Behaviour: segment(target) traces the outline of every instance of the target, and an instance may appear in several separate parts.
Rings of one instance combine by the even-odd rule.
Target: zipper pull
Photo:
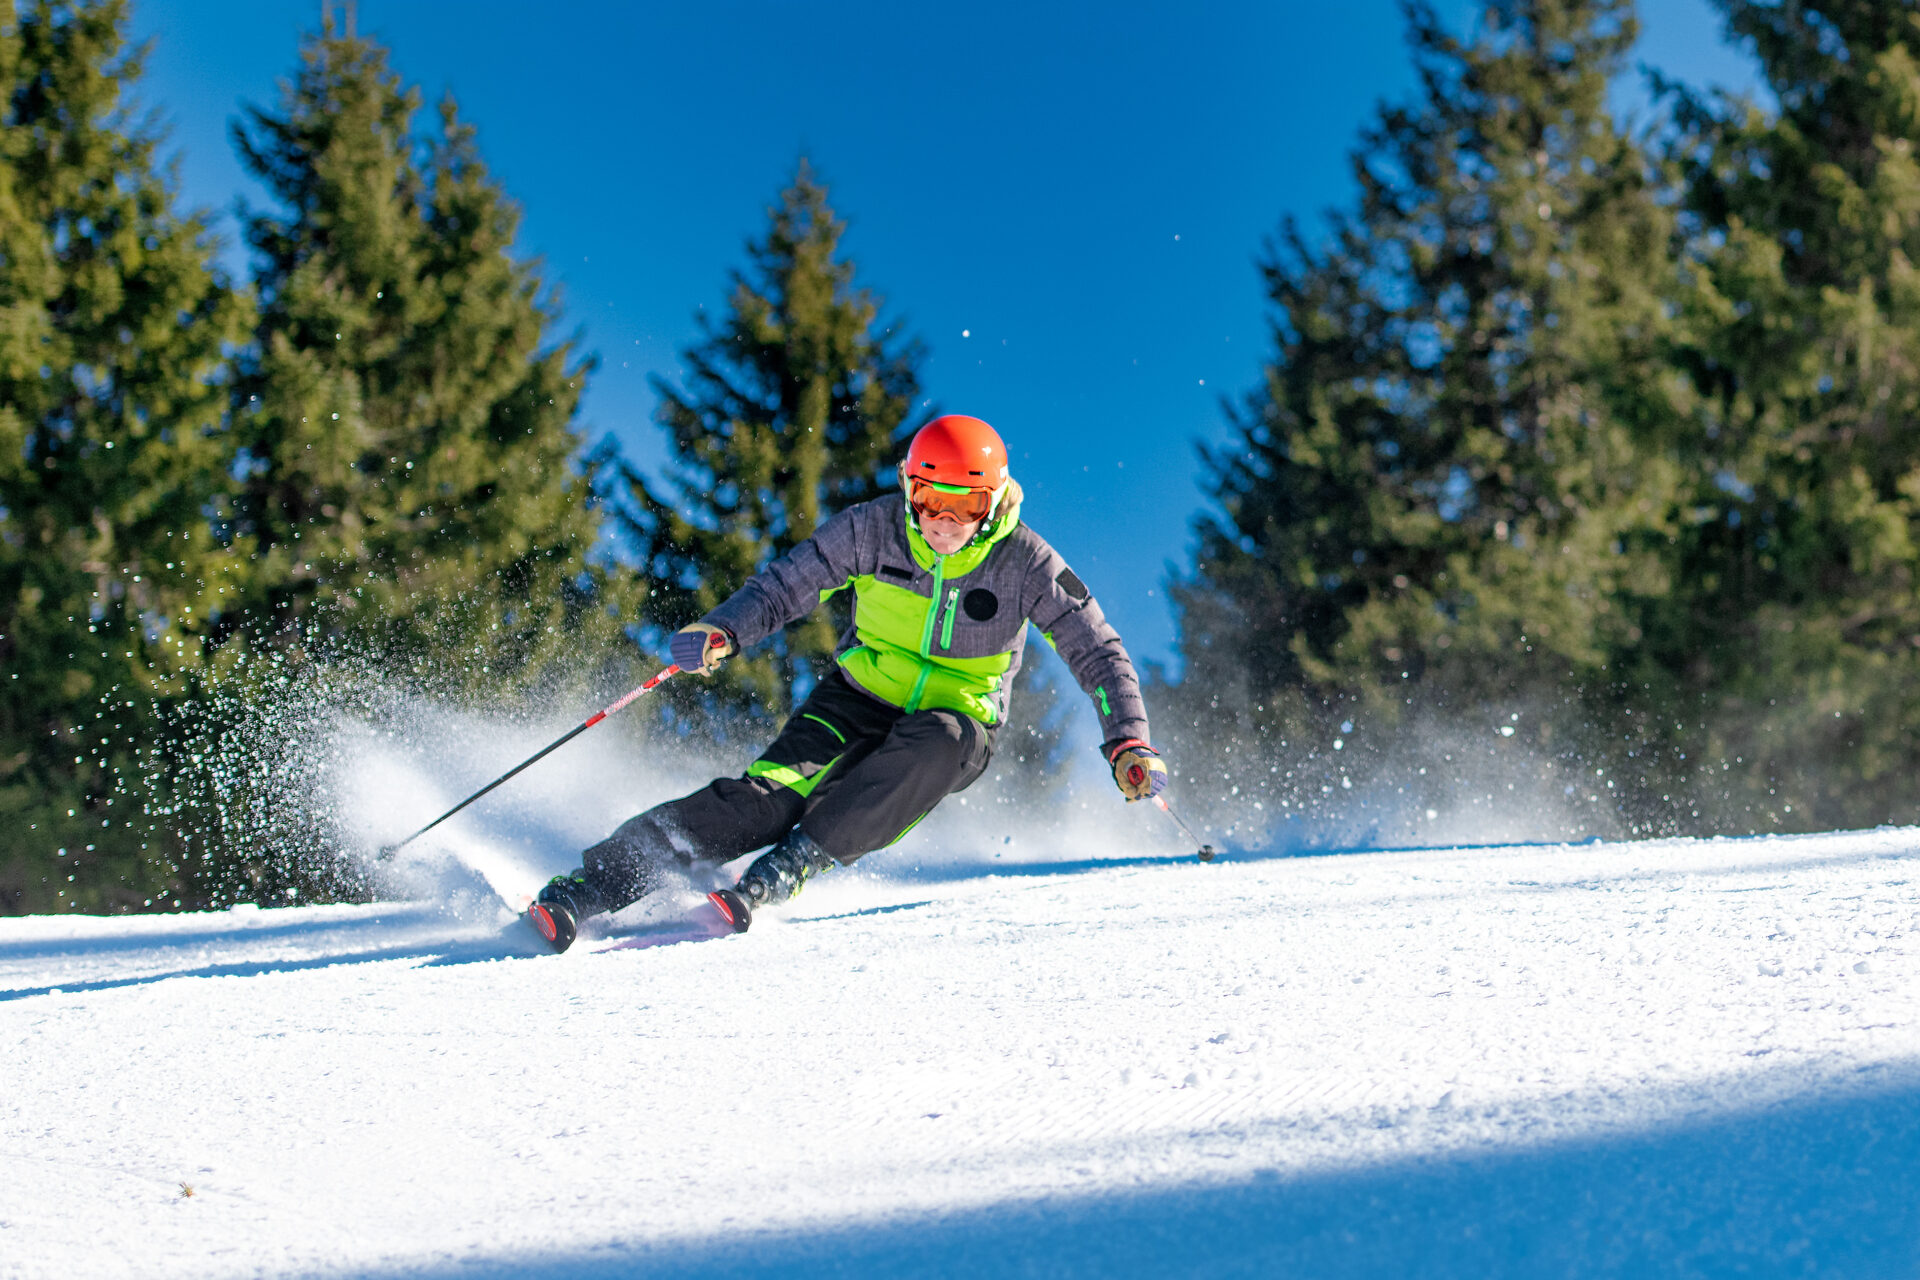
[[[942,630],[941,647],[950,651],[952,640],[955,607],[959,593],[957,586],[949,591]]]

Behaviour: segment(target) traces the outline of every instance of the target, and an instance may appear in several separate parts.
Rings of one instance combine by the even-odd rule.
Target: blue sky
[[[1376,104],[1414,91],[1394,0],[1167,3],[664,3],[360,0],[358,28],[389,45],[397,69],[432,101],[452,90],[497,178],[524,209],[521,250],[541,258],[563,297],[569,327],[602,359],[582,412],[590,439],[612,434],[644,469],[667,461],[647,376],[677,380],[698,307],[723,304],[726,278],[801,154],[810,157],[851,226],[844,244],[861,277],[932,350],[923,374],[929,395],[948,410],[980,415],[1002,430],[1027,493],[1027,519],[1080,570],[1139,657],[1170,662],[1175,647],[1165,579],[1190,559],[1192,519],[1205,503],[1194,442],[1225,437],[1220,399],[1255,387],[1269,344],[1255,257],[1285,213],[1306,220],[1349,199],[1348,152]],[[266,199],[233,158],[227,128],[246,103],[274,105],[320,0],[134,0],[134,34],[155,40],[141,97],[163,113],[186,202],[216,211],[232,267],[244,267],[233,203]],[[1706,0],[1643,4],[1640,59],[1691,82],[1754,89],[1751,64],[1723,41]],[[1479,6],[1443,0],[1440,13],[1463,30]],[[1617,96],[1622,113],[1645,112],[1645,93],[1626,85]]]

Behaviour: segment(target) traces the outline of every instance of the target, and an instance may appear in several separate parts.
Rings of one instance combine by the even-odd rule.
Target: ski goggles
[[[921,521],[944,517],[963,524],[977,523],[988,517],[998,503],[999,491],[950,485],[911,476],[908,487],[909,501]]]

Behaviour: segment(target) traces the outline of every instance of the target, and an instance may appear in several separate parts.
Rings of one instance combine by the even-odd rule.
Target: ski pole
[[[396,852],[583,732],[624,708],[682,670],[678,665],[671,665],[589,718],[404,839],[381,848],[376,855],[379,860],[388,860]]]
[[[1192,829],[1171,808],[1163,796],[1155,795],[1151,797],[1154,803],[1176,823],[1189,839],[1198,844],[1197,856],[1201,862],[1211,862],[1216,855],[1215,849],[1209,844],[1202,843]]]

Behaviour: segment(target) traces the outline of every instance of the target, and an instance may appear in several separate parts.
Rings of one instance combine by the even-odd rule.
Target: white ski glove
[[[670,657],[683,673],[710,676],[716,672],[722,660],[737,650],[733,638],[724,628],[704,623],[694,623],[674,633],[670,641]]]
[[[1107,751],[1116,783],[1128,802],[1151,798],[1161,792],[1167,784],[1168,773],[1157,752],[1146,742],[1131,738],[1112,745]]]

